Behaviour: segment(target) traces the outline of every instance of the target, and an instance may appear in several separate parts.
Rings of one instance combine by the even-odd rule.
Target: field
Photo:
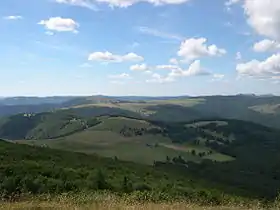
[[[4,209],[48,207],[50,209],[176,209],[263,209],[269,209],[279,194],[279,183],[280,177],[279,166],[280,134],[279,130],[251,122],[231,118],[236,116],[228,110],[221,107],[217,100],[179,99],[157,100],[122,102],[101,100],[97,103],[81,104],[75,102],[66,109],[42,113],[24,113],[3,118],[0,122],[0,138],[9,142],[0,141],[0,200],[5,201],[0,204],[0,208]],[[242,117],[250,117],[256,121],[262,121],[261,113],[250,110],[247,101],[244,106],[231,105],[241,110]],[[224,113],[227,117],[213,117],[205,112],[206,108],[210,110],[218,110],[215,114]],[[228,100],[229,104],[234,103],[232,98],[218,98]],[[269,115],[273,124],[277,122],[272,120],[277,114]],[[272,209],[278,209],[275,205]],[[261,102],[256,105],[265,104]]]
[[[133,205],[137,208],[142,206],[163,206],[167,204],[172,207],[179,204],[186,206],[193,204],[192,206],[214,206],[219,205],[223,206],[245,204],[252,204],[257,200],[252,197],[246,197],[247,191],[240,190],[234,186],[228,186],[214,182],[210,182],[185,171],[186,167],[182,168],[179,166],[169,163],[158,164],[151,166],[123,161],[112,158],[106,158],[98,156],[52,149],[35,147],[24,145],[8,143],[4,141],[0,141],[0,156],[1,160],[0,175],[1,184],[0,187],[0,206],[12,208],[20,205],[27,206],[46,205],[65,208],[65,205],[70,208],[77,207],[83,208],[86,206],[100,205],[104,203],[114,206],[129,206]]]
[[[213,156],[213,160],[228,161],[233,159],[229,157],[223,158],[227,156],[218,153],[204,146],[193,145],[189,144],[174,144],[171,139],[160,134],[145,134],[136,136],[133,134],[134,130],[151,129],[155,128],[160,130],[159,126],[152,125],[147,121],[122,117],[110,117],[105,116],[97,118],[102,122],[88,129],[62,138],[41,140],[34,140],[16,141],[18,142],[33,145],[53,148],[86,153],[89,154],[98,154],[107,157],[115,157],[124,160],[152,165],[156,161],[166,161],[167,156],[171,159],[175,157],[181,156],[184,160],[198,162],[202,161],[202,158],[197,155],[193,155],[192,152],[194,150],[196,154],[212,151],[214,154],[218,154],[217,156]],[[129,129],[125,133],[121,133],[124,128]],[[207,155],[209,160],[212,156]],[[220,159],[216,157],[221,157]]]
[[[214,121],[201,121],[185,125],[188,127],[199,127],[207,125],[213,123],[217,125],[218,126],[225,126],[229,124],[225,121],[222,121],[216,120]]]
[[[116,157],[122,160],[128,160],[130,161],[148,164],[153,164],[154,161],[165,161],[167,155],[171,158],[176,157],[180,154],[185,160],[196,161],[200,161],[200,157],[195,157],[186,151],[179,151],[176,149],[168,148],[164,146],[160,146],[160,142],[167,142],[171,144],[170,140],[161,136],[150,135],[143,137],[133,137],[127,138],[120,135],[116,133],[108,131],[99,131],[90,130],[72,135],[61,139],[47,140],[43,140],[17,141],[20,143],[26,143],[32,145],[42,146],[46,146],[52,148],[81,152],[89,154],[97,154],[108,157]],[[159,144],[158,147],[154,145]]]
[[[262,105],[258,105],[250,107],[249,108],[257,112],[264,114],[279,114],[280,112],[280,104],[264,104]]]
[[[140,114],[144,116],[148,116],[156,113],[156,111],[150,110],[149,111],[149,107],[152,107],[160,105],[178,105],[184,107],[192,107],[196,105],[200,104],[204,102],[204,98],[200,98],[196,99],[182,99],[162,100],[154,100],[142,102],[114,102],[106,101],[106,103],[95,103],[83,104],[70,107],[71,108],[77,109],[82,108],[86,108],[93,107],[91,108],[98,107],[102,107],[117,108],[122,109]],[[65,108],[63,109],[67,109],[69,108]]]
[[[218,153],[214,153],[216,154],[212,154],[204,157],[202,158],[207,159],[220,162],[225,162],[234,160],[234,158],[227,155],[222,154]]]
[[[64,195],[53,197],[47,199],[42,196],[33,198],[32,200],[26,200],[15,202],[4,202],[0,203],[0,209],[6,210],[7,209],[12,209],[10,210],[19,209],[28,210],[33,209],[37,209],[76,210],[80,209],[82,210],[86,209],[97,210],[106,210],[110,209],[115,210],[145,210],[203,210],[245,210],[249,209],[254,210],[261,210],[268,209],[278,210],[280,209],[277,204],[273,204],[272,207],[268,207],[264,208],[257,202],[245,203],[247,204],[241,203],[237,204],[230,203],[224,206],[200,205],[186,201],[160,202],[155,203],[147,201],[145,202],[141,202],[134,200],[133,196],[128,196],[125,198],[118,197],[113,195],[102,193],[96,193],[85,195],[81,193],[77,195]]]

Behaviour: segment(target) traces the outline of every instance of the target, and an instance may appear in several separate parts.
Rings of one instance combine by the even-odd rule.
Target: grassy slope
[[[106,210],[110,209],[115,210],[125,209],[144,210],[142,209],[151,210],[249,210],[247,209],[262,210],[266,209],[275,210],[280,210],[278,202],[273,203],[270,207],[268,206],[265,208],[256,201],[248,201],[245,203],[231,203],[224,205],[201,205],[195,202],[187,201],[179,201],[167,202],[163,201],[159,202],[145,201],[140,202],[136,200],[132,196],[124,198],[113,195],[101,193],[90,193],[86,195],[81,193],[82,194],[71,195],[57,196],[50,199],[44,199],[44,197],[37,198],[24,200],[19,202],[6,202],[0,203],[0,209],[42,209],[73,210],[83,209],[100,210]]]
[[[0,197],[5,198],[8,196],[22,195],[28,192],[35,195],[47,193],[54,195],[58,195],[64,192],[92,192],[102,189],[107,189],[113,193],[136,192],[133,198],[137,200],[164,201],[173,201],[177,199],[183,199],[194,200],[198,202],[209,202],[215,198],[215,202],[226,203],[233,199],[239,199],[241,202],[243,199],[233,196],[227,196],[227,192],[242,193],[238,189],[204,181],[186,173],[180,173],[161,166],[154,167],[111,159],[98,157],[98,156],[41,148],[15,144],[0,141],[0,157],[1,161],[0,172]],[[127,181],[130,185],[124,185],[124,180],[125,176]]]
[[[249,108],[257,112],[259,112],[265,114],[280,114],[280,104],[261,104],[263,105],[258,105],[250,107]]]
[[[107,100],[109,101],[104,102],[100,101],[98,104],[97,102],[91,103],[83,103],[66,108],[66,109],[73,108],[71,109],[90,108],[104,107],[113,108],[117,108],[129,111],[134,112],[143,116],[148,116],[156,113],[156,112],[149,109],[153,107],[160,105],[179,105],[183,107],[192,107],[196,105],[204,102],[204,99],[200,98],[196,98],[198,99],[180,99],[160,100],[151,100],[143,102],[124,102],[120,101],[118,102]]]
[[[53,148],[82,152],[91,154],[96,153],[103,156],[112,157],[117,157],[123,160],[128,160],[148,164],[153,164],[154,161],[162,161],[166,160],[166,156],[170,156],[172,158],[176,156],[181,155],[187,160],[199,161],[200,158],[194,157],[188,153],[184,152],[179,152],[176,150],[158,146],[159,147],[147,146],[147,144],[151,145],[162,142],[171,143],[171,139],[158,135],[151,135],[139,136],[125,137],[119,134],[120,130],[125,126],[133,128],[149,128],[154,127],[145,121],[120,117],[101,117],[102,123],[87,130],[65,137],[53,140],[28,141],[20,142],[33,145],[46,146]]]
[[[20,142],[33,145],[42,146],[47,146],[53,148],[82,152],[91,154],[94,153],[108,157],[117,157],[123,160],[128,160],[148,164],[153,164],[154,161],[165,161],[167,156],[171,158],[182,156],[185,160],[199,162],[203,159],[198,156],[191,155],[191,151],[194,150],[198,153],[201,152],[208,152],[210,149],[204,146],[186,145],[179,145],[173,144],[171,139],[158,134],[156,135],[148,134],[140,136],[125,137],[119,133],[124,127],[135,128],[139,129],[143,128],[147,129],[157,127],[146,121],[121,117],[103,117],[97,118],[101,121],[101,123],[93,127],[82,132],[79,132],[69,136],[52,140],[28,141]],[[220,161],[227,161],[232,159],[221,154],[217,156],[213,156],[214,161],[218,159],[216,158],[221,156]],[[208,157],[211,159],[212,155]]]
[[[50,113],[30,114],[20,114],[12,116],[2,119],[2,122],[0,122],[0,138],[7,139],[17,140],[18,139],[33,139],[54,138],[66,136],[85,129],[94,125],[98,124],[97,120],[90,118],[82,117],[74,115],[70,113],[58,112],[48,112]]]
[[[120,101],[110,100],[106,99],[105,101],[83,102],[77,104],[72,107],[75,109],[86,108],[90,109],[103,107],[119,109],[140,115],[152,119],[168,121],[185,121],[203,118],[214,117],[234,119],[247,120],[266,125],[279,128],[280,121],[279,112],[280,97],[259,97],[236,95],[238,96],[213,96],[201,98],[180,98],[164,100],[150,100],[138,102]]]

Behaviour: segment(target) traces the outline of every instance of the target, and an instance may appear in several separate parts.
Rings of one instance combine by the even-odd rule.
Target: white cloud
[[[171,58],[169,61],[169,63],[176,65],[180,64],[179,63],[177,59],[175,58]]]
[[[213,74],[213,77],[217,79],[223,79],[225,76],[226,75],[220,74]]]
[[[150,70],[150,67],[145,64],[135,64],[137,65],[132,65],[130,68],[130,70],[135,71],[146,71]]]
[[[143,73],[148,75],[151,74],[153,74],[151,73],[153,72],[148,70]]]
[[[179,50],[177,54],[182,57],[187,61],[193,60],[201,57],[210,56],[220,56],[226,54],[226,50],[221,48],[219,48],[215,45],[206,46],[207,39],[205,38],[200,38],[196,39],[194,38],[190,38],[192,39],[188,39],[181,43],[180,49]]]
[[[125,8],[141,2],[145,2],[158,6],[158,5],[177,4],[181,4],[189,1],[191,0],[54,0],[55,2],[63,4],[68,4],[68,5],[84,7],[93,10],[98,10],[97,6],[95,5],[98,3],[103,3],[107,4],[111,7],[118,7]]]
[[[131,76],[130,75],[126,73],[122,73],[122,74],[113,75],[109,75],[109,78],[116,79],[131,79]]]
[[[42,20],[37,24],[42,25],[44,25],[46,29],[51,30],[49,31],[67,32],[72,32],[76,33],[78,32],[77,29],[79,26],[79,24],[72,19],[69,18],[53,17],[48,20]]]
[[[263,35],[273,39],[280,40],[280,7],[280,1],[278,0],[245,0],[244,3],[244,8],[245,12],[248,17],[248,21],[249,25],[253,28],[261,35]]]
[[[240,2],[240,0],[227,0],[225,3],[226,8],[227,7],[231,7],[231,6]]]
[[[242,55],[241,52],[237,52],[236,55],[235,59],[237,60],[241,60],[242,59]]]
[[[4,19],[9,20],[16,20],[23,19],[23,17],[21,16],[15,16],[11,15],[13,16],[8,16],[4,17]]]
[[[240,0],[228,0],[225,4],[226,6],[230,6],[240,2]]]
[[[78,67],[83,68],[91,68],[93,66],[88,63],[84,63],[82,64]]]
[[[84,7],[92,10],[96,10],[94,11],[98,10],[94,3],[94,1],[90,0],[54,0],[58,3],[62,4],[66,4],[74,6]]]
[[[126,83],[124,81],[114,80],[109,82],[112,84],[119,85],[123,85]]]
[[[128,61],[135,62],[144,60],[144,58],[143,57],[138,55],[134,53],[129,53],[124,55],[120,55],[112,54],[111,52],[105,51],[107,52],[95,52],[90,54],[88,58],[89,61],[95,61],[112,62],[124,62]]]
[[[164,69],[169,70],[178,69],[180,68],[176,65],[158,65],[154,68],[159,69]]]
[[[239,76],[246,76],[258,78],[264,78],[270,79],[279,78],[280,74],[280,54],[275,54],[263,61],[255,60],[250,61],[250,62],[238,64],[236,68],[236,72],[237,71]]]
[[[146,2],[157,6],[160,5],[175,4],[180,4],[190,1],[188,0],[95,0],[98,2],[102,3],[106,3],[110,5],[112,7],[120,7],[125,8],[131,6],[140,2]]]
[[[162,83],[175,81],[176,78],[181,77],[200,76],[207,75],[211,75],[211,73],[207,71],[203,68],[202,69],[201,64],[199,60],[196,60],[191,64],[187,70],[184,70],[178,66],[175,67],[177,68],[166,68],[171,70],[171,72],[166,76],[162,76],[156,73],[152,75],[152,79],[147,80],[147,82]],[[167,64],[166,67],[168,66]]]
[[[141,45],[137,42],[135,42],[131,45],[131,49],[132,47],[133,49],[139,47]]]
[[[154,73],[153,75],[152,73],[152,78],[147,80],[146,81],[146,82],[151,83],[166,83],[173,82],[174,80],[174,78],[172,77],[166,76],[166,77],[159,75],[161,74]]]
[[[218,82],[222,81],[226,82],[226,80],[224,80],[225,76],[224,74],[213,74],[212,76],[212,80],[211,78],[210,82]]]
[[[138,27],[137,30],[141,33],[154,36],[157,37],[168,39],[178,40],[179,41],[183,40],[183,37],[179,35],[165,32],[157,30],[158,29],[155,29],[147,27]]]
[[[233,27],[233,23],[232,23],[228,21],[228,23],[227,21],[224,25],[229,28]]]
[[[254,51],[259,52],[267,52],[280,50],[280,44],[279,42],[267,39],[265,39],[259,42],[255,43],[253,47]]]
[[[50,31],[46,31],[45,34],[51,36],[55,35],[54,34],[54,33]]]
[[[203,68],[202,69],[200,60],[195,60],[194,62],[190,64],[189,68],[186,70],[180,69],[182,68],[174,69],[173,69],[169,75],[171,77],[182,77],[187,76],[185,77],[191,76],[195,76],[210,75],[211,73],[207,71]]]

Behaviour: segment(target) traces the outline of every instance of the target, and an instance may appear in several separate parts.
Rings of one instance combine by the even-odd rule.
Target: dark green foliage
[[[149,119],[152,120],[168,122],[184,122],[193,120],[205,117],[204,115],[199,112],[194,110],[195,109],[179,106],[181,105],[160,105],[156,106],[152,106],[145,108],[148,110],[152,111],[156,111],[156,113],[149,116]]]
[[[109,158],[103,158],[96,156],[55,150],[8,143],[4,141],[0,141],[0,158],[1,162],[0,169],[0,190],[2,198],[8,198],[27,193],[36,194],[46,193],[55,194],[59,194],[64,192],[93,191],[106,189],[112,192],[127,193],[134,191],[149,191],[152,200],[162,199],[167,195],[175,198],[177,195],[184,196],[181,192],[188,192],[187,196],[195,197],[199,192],[204,191],[209,192],[209,194],[217,188],[220,193],[222,189],[224,192],[239,191],[233,188],[225,188],[219,185],[205,182],[188,175],[188,173],[179,173],[175,170],[170,170],[165,165],[152,167],[114,160]],[[178,159],[183,159],[179,156]]]
[[[124,176],[123,183],[122,184],[122,188],[125,193],[129,193],[133,191],[133,185],[132,184],[127,177],[128,176]]]
[[[101,170],[98,170],[96,176],[96,183],[97,189],[103,190],[108,189],[110,188],[108,183],[106,182],[105,177]]]
[[[50,112],[52,113],[30,114],[21,114],[12,116],[3,121],[0,125],[0,137],[6,139],[14,140],[23,139],[48,139],[61,137],[69,135],[83,130],[96,125],[100,122],[94,118],[84,118],[65,112]]]
[[[192,155],[196,156],[196,152],[197,151],[193,150],[191,152]]]

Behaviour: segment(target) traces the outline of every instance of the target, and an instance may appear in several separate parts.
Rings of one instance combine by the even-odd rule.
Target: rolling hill
[[[159,165],[149,166],[128,162],[121,161],[117,159],[108,158],[104,158],[94,155],[89,155],[46,148],[33,147],[29,146],[10,143],[0,140],[0,157],[1,161],[0,172],[0,196],[1,200],[17,201],[21,201],[20,198],[24,199],[32,197],[33,202],[38,197],[41,201],[45,199],[49,200],[62,194],[64,199],[72,195],[82,195],[77,202],[81,204],[89,199],[82,194],[88,195],[105,190],[103,194],[121,196],[129,202],[170,202],[187,200],[196,204],[211,205],[235,205],[253,203],[256,196],[249,191],[246,191],[233,186],[228,186],[214,182],[209,182],[185,172],[171,169],[168,165]]]
[[[123,100],[120,98],[116,99],[107,97],[102,100],[94,97],[89,99],[80,99],[73,104],[69,108],[78,110],[82,108],[93,109],[104,107],[124,110],[139,115],[143,118],[150,120],[173,122],[183,122],[206,118],[213,118],[234,119],[255,122],[269,127],[280,128],[280,113],[279,111],[280,97],[276,96],[266,96],[266,97],[251,95],[238,95],[234,96],[217,96],[195,97],[178,97],[162,99],[153,98],[149,100]],[[71,101],[67,102],[71,104]]]
[[[23,98],[8,98],[0,100],[0,116],[7,116],[22,113],[32,114],[36,113],[63,110],[68,112],[69,110],[75,114],[93,117],[103,115],[124,115],[130,117],[144,118],[148,120],[183,122],[200,119],[211,118],[233,119],[249,121],[280,129],[280,111],[279,107],[280,101],[280,97],[276,96],[234,95],[236,96],[215,96],[193,97],[184,96],[178,97],[121,97],[99,96],[77,97]]]
[[[273,145],[273,148],[268,148],[269,154],[277,145],[275,139],[279,139],[279,131],[256,124],[244,121],[223,119],[215,120],[198,120],[183,122],[172,122],[149,120],[142,118],[131,117],[115,115],[105,115],[97,117],[89,117],[88,111],[92,111],[95,109],[83,108],[70,110],[68,109],[54,112],[28,115],[17,115],[6,118],[0,121],[0,138],[11,140],[17,140],[21,143],[80,152],[91,154],[95,153],[107,157],[117,157],[123,160],[138,162],[148,164],[152,164],[156,161],[165,161],[167,157],[171,159],[180,156],[187,161],[192,161],[198,163],[206,159],[216,161],[232,161],[246,155],[250,151],[255,148],[257,152],[268,145]],[[273,143],[266,143],[269,141],[273,141]],[[13,132],[15,128],[18,132]]]
[[[238,96],[240,100],[244,97],[244,101],[234,102],[232,97],[171,99],[160,101],[119,101],[103,100],[94,104],[90,103],[57,109],[50,112],[17,114],[0,119],[0,138],[17,144],[4,144],[9,148],[5,153],[2,149],[2,160],[7,153],[10,157],[15,156],[12,147],[21,148],[26,148],[31,151],[47,151],[51,153],[57,149],[63,154],[60,158],[69,158],[69,165],[72,159],[68,157],[79,152],[81,156],[102,158],[112,161],[128,161],[135,167],[155,167],[171,173],[178,174],[200,180],[208,187],[209,183],[222,187],[226,191],[230,189],[243,195],[258,196],[273,199],[278,195],[280,175],[279,167],[280,163],[280,131],[274,128],[278,119],[278,113],[274,113],[275,109],[264,112],[259,110],[267,109],[268,104],[274,107],[278,99],[268,97],[258,98],[251,96]],[[34,156],[34,159],[12,165],[14,172],[22,165],[26,170],[23,176],[37,170],[34,161],[42,156]],[[76,177],[84,173],[85,168],[77,168],[75,174],[68,168],[64,175],[68,173]],[[270,121],[270,127],[259,124],[255,121],[265,120]],[[64,180],[71,180],[71,186],[80,180],[69,177]],[[61,181],[56,179],[54,174],[49,177],[56,183]],[[252,122],[240,120],[234,118],[248,118]],[[233,115],[236,110],[244,115]],[[184,188],[184,184],[175,187],[177,193],[180,186]],[[32,145],[37,147],[29,147],[20,144]],[[109,171],[110,177],[114,173],[121,173]],[[14,180],[21,187],[26,186]],[[228,108],[224,108],[225,104],[230,104]],[[49,173],[49,167],[45,174]],[[58,158],[53,161],[59,162]],[[261,122],[266,125],[266,121]]]

